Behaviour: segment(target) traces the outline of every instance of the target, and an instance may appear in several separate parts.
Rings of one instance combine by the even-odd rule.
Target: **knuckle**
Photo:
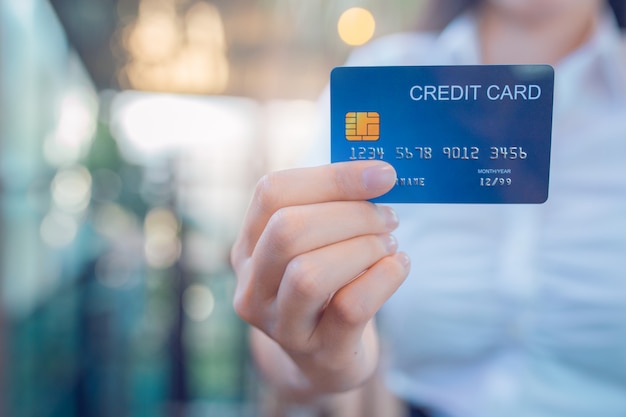
[[[236,273],[238,273],[245,257],[242,247],[243,245],[241,240],[237,240],[231,248],[229,256],[231,266]]]
[[[319,265],[311,261],[309,257],[302,255],[296,257],[290,261],[286,268],[284,277],[285,283],[288,287],[290,292],[301,298],[310,298],[318,296],[322,291],[322,285],[320,281]]]
[[[341,169],[336,169],[333,178],[334,185],[341,195],[352,193],[355,189],[359,187],[358,183],[355,183],[347,170]]]
[[[256,185],[253,200],[263,211],[273,211],[275,207],[279,207],[281,193],[278,184],[278,178],[280,174],[276,172],[266,174],[260,178]]]
[[[236,293],[233,299],[233,306],[234,310],[238,316],[244,320],[244,321],[249,322],[249,318],[251,318],[250,309],[249,309],[247,301],[243,295],[239,293]]]
[[[243,291],[237,290],[233,299],[233,306],[234,310],[239,317],[246,322],[253,325],[259,325],[260,315],[255,306],[254,302],[247,291]]]
[[[371,309],[363,300],[353,297],[346,296],[340,292],[336,294],[333,298],[329,307],[332,309],[337,320],[340,324],[350,327],[354,327],[362,325],[372,318],[375,312],[371,311]]]
[[[267,228],[272,246],[279,251],[284,251],[292,247],[302,232],[303,228],[303,221],[294,208],[280,208],[271,216],[268,222]]]

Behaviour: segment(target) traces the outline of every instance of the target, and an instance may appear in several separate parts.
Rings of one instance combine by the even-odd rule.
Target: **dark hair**
[[[615,14],[619,25],[622,29],[626,29],[626,0],[608,0],[608,2]]]
[[[419,23],[420,28],[427,30],[440,30],[454,18],[467,9],[480,3],[483,0],[430,0],[427,5],[423,17]],[[626,29],[626,0],[607,0],[607,2],[615,14],[618,24],[622,29]]]

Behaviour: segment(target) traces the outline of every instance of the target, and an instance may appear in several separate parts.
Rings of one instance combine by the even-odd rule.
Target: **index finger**
[[[355,161],[338,163],[309,168],[301,168],[272,173],[265,176],[258,183],[242,228],[239,243],[245,246],[244,250],[246,254],[250,254],[271,216],[280,208],[293,206],[304,205],[335,201],[357,201],[371,199],[386,193],[392,188],[396,180],[396,172],[390,164],[382,161]]]

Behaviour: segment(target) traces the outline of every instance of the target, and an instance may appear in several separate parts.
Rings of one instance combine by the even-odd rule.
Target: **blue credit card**
[[[543,203],[548,199],[553,101],[554,71],[550,65],[486,65],[480,66],[362,67],[337,67],[331,72],[331,162],[377,159],[387,161],[395,167],[398,177],[396,184],[390,192],[372,201],[388,203]]]

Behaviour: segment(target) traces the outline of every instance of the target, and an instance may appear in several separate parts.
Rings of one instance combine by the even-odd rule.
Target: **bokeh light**
[[[374,35],[376,25],[375,18],[369,10],[358,7],[354,7],[343,12],[338,22],[338,32],[343,42],[352,46],[358,46],[367,43]]]
[[[84,87],[77,86],[64,94],[60,101],[55,129],[45,138],[43,145],[43,154],[47,162],[53,166],[62,166],[75,163],[87,153],[96,130],[96,117],[99,105],[93,92]],[[73,62],[69,69],[82,75],[83,70],[78,63]]]
[[[222,18],[218,9],[213,5],[203,2],[193,3],[185,13],[181,13],[175,2],[160,0],[140,0],[137,18],[122,30],[122,43],[128,57],[127,63],[118,75],[122,85],[126,84],[135,89],[153,91],[204,94],[219,94],[226,89],[229,78],[229,67],[226,55],[226,42]]]
[[[70,213],[79,213],[87,208],[90,201],[92,180],[90,173],[84,166],[78,165],[73,167],[63,169],[58,171],[52,182],[51,187],[52,196],[55,206],[64,211]]]
[[[67,246],[74,241],[78,231],[78,223],[75,218],[70,215],[56,211],[54,211],[47,214],[43,219],[40,226],[40,235],[43,243],[52,248],[62,248]]]
[[[187,316],[192,320],[197,322],[201,322],[209,318],[214,309],[215,301],[212,291],[206,286],[199,284],[192,284],[183,292],[183,308]]]
[[[178,236],[179,226],[179,221],[173,212],[167,209],[161,208],[155,208],[148,213],[145,219],[144,226],[145,239],[144,252],[146,261],[151,267],[158,268],[167,268],[173,265],[179,259],[181,252],[181,244]]]

